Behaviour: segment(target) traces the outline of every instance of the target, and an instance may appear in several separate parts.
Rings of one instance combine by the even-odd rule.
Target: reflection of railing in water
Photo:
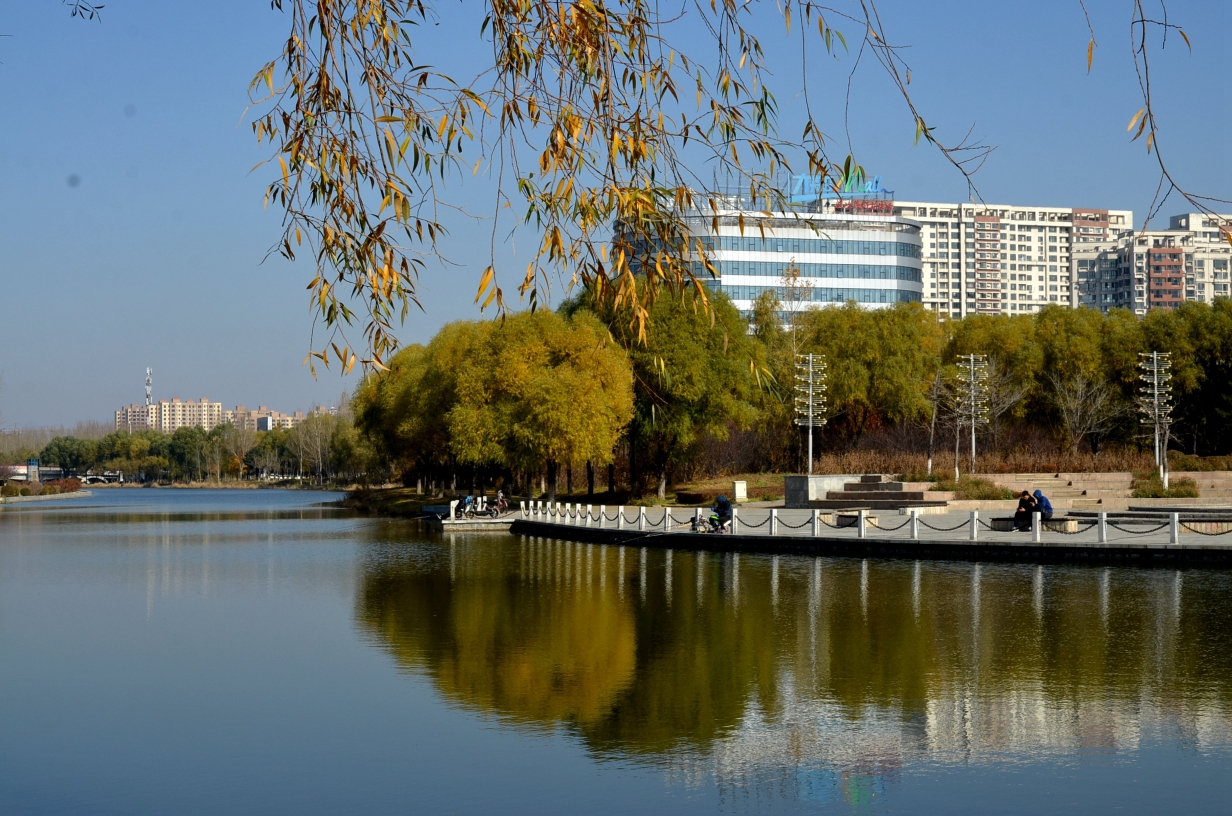
[[[901,512],[908,517],[894,526],[883,523],[880,516],[863,509],[832,512],[813,510],[785,511],[796,514],[797,523],[781,518],[779,508],[736,509],[732,508],[731,534],[750,533],[769,527],[765,534],[776,537],[784,528],[788,536],[822,536],[825,529],[853,528],[855,537],[878,539],[905,529],[907,539],[920,540],[922,529],[940,534],[960,532],[971,541],[980,541],[980,531],[997,532],[975,509],[957,524],[934,524],[918,508],[908,508]],[[703,508],[675,508],[685,516],[675,516],[671,507],[652,508],[619,506],[613,515],[609,515],[607,506],[522,501],[520,509],[521,518],[532,521],[590,528],[657,533],[680,531],[703,521]],[[1046,537],[1056,536],[1063,541],[1095,530],[1095,544],[1113,544],[1109,529],[1121,534],[1120,540],[1155,535],[1167,529],[1167,542],[1146,542],[1154,545],[1180,545],[1182,532],[1211,538],[1232,534],[1232,525],[1220,530],[1204,530],[1204,522],[1181,521],[1181,513],[1170,513],[1162,524],[1150,518],[1136,521],[1110,520],[1106,512],[1099,512],[1093,520],[1068,519],[1074,528],[1043,520],[1039,513],[1032,514],[1031,531],[1033,543],[1043,543]],[[758,522],[748,518],[755,513],[765,513]],[[870,529],[888,535],[870,535]],[[625,510],[635,510],[631,519]]]

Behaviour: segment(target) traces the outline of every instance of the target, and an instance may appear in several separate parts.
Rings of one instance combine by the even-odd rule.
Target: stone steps
[[[843,500],[826,498],[828,499],[814,500],[809,503],[810,508],[829,510],[855,510],[859,509],[874,510],[896,510],[913,507],[926,508],[943,508],[947,506],[945,501],[887,499],[871,499]]]
[[[843,492],[873,492],[877,493],[886,492],[929,492],[935,483],[931,482],[870,482],[865,480],[869,477],[862,477],[861,481],[845,483]]]
[[[826,500],[833,500],[853,502],[871,501],[912,502],[947,502],[954,499],[955,493],[946,491],[905,490],[893,491],[861,491],[846,490],[842,491],[828,491]]]

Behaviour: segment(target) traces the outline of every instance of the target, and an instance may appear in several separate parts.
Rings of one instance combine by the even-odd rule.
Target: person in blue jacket
[[[1050,520],[1053,516],[1053,508],[1047,497],[1038,489],[1033,493],[1036,504],[1036,508],[1035,512],[1040,512],[1042,520]]]

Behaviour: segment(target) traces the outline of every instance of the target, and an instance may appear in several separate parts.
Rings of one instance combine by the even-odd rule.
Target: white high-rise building
[[[133,404],[122,408],[115,412],[115,429],[125,431],[156,430],[165,433],[173,433],[181,427],[201,427],[208,431],[223,422],[223,408],[220,402],[211,402],[207,399],[182,401],[177,396],[170,401],[160,400],[147,405]]]
[[[1211,303],[1216,297],[1229,297],[1231,249],[1227,235],[1232,216],[1209,216],[1198,212],[1171,216],[1168,229],[1146,230],[1124,236],[1113,242],[1075,248],[1072,258],[1072,276],[1079,288],[1078,305],[1107,311],[1112,308],[1128,308],[1140,315],[1153,308],[1171,309],[1186,301]]]
[[[923,247],[923,302],[926,307],[958,318],[966,315],[1035,312],[1048,303],[1072,306],[1080,305],[1072,260],[1076,250],[1115,245],[1133,229],[1133,211],[984,204],[893,201],[893,215],[919,222]]]

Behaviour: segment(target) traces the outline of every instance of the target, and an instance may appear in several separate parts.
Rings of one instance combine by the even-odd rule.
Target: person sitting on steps
[[[1034,499],[1036,504],[1036,508],[1035,512],[1039,512],[1043,521],[1051,520],[1053,516],[1053,507],[1047,497],[1043,494],[1041,490],[1037,489],[1034,493]]]
[[[1032,524],[1032,515],[1036,510],[1036,501],[1027,490],[1023,490],[1019,497],[1018,506],[1013,518],[1013,531],[1030,531]]]

